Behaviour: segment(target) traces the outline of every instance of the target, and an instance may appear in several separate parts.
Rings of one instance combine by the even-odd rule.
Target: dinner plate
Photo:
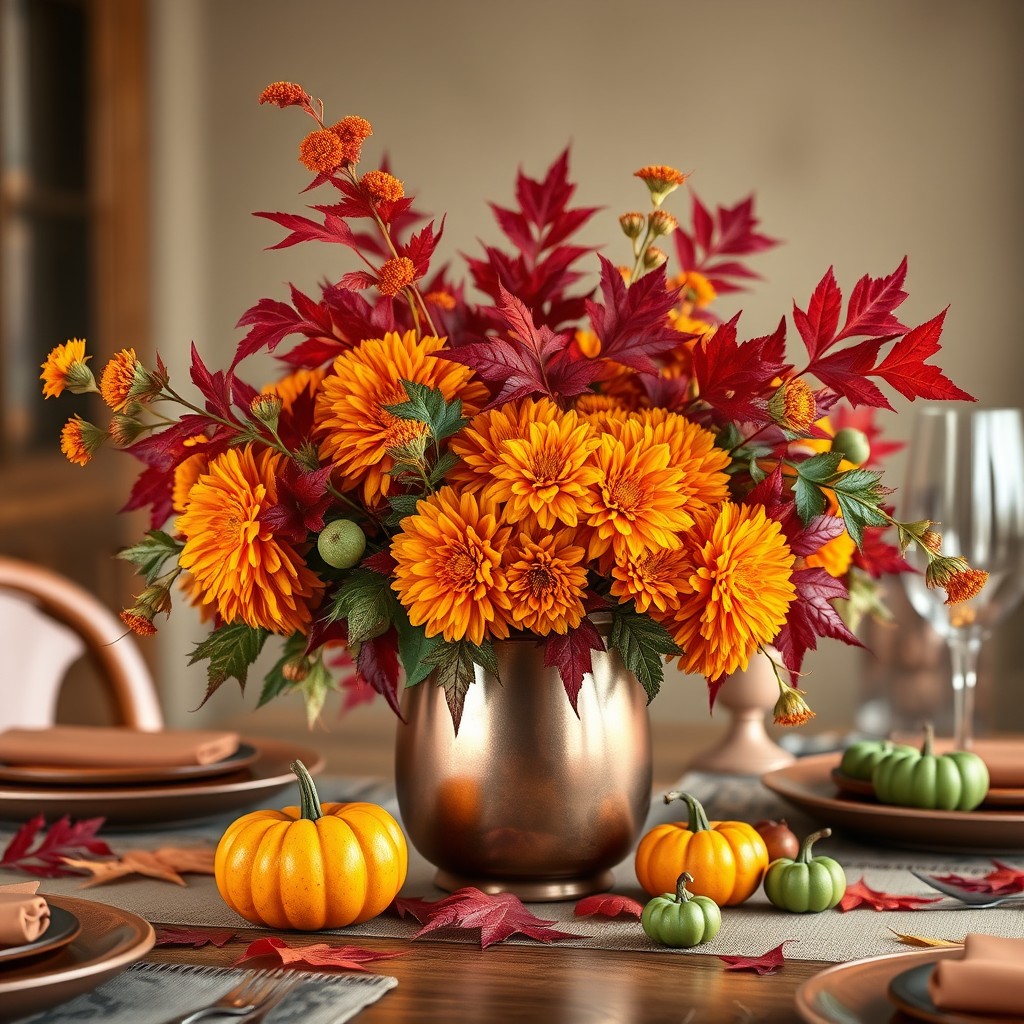
[[[141,784],[137,785],[52,787],[7,784],[0,787],[0,821],[22,822],[40,814],[48,818],[69,815],[75,818],[104,817],[108,826],[127,828],[157,824],[181,824],[246,809],[295,784],[295,777],[288,765],[300,759],[313,775],[322,770],[324,759],[319,753],[296,744],[261,738],[256,745],[259,755],[249,767],[225,776],[168,784]]]
[[[991,1024],[999,1019],[1008,1020],[1005,1016],[1001,1018],[993,1015],[982,1015],[942,1010],[935,1006],[929,994],[928,987],[929,978],[937,965],[933,963],[918,965],[894,976],[889,983],[889,996],[891,1001],[905,1014],[916,1019],[926,1021],[932,1024]]]
[[[47,929],[33,941],[14,946],[0,946],[0,974],[13,961],[36,956],[56,950],[73,941],[81,930],[80,922],[72,913],[52,903],[48,900],[50,911],[50,920]]]
[[[830,774],[837,790],[843,795],[875,800],[874,786],[870,780],[858,779],[846,775],[837,768],[833,768]],[[985,807],[995,807],[1024,808],[1024,789],[1008,788],[990,788],[982,804]]]
[[[905,848],[950,852],[1018,853],[1024,849],[1024,810],[981,808],[969,812],[930,810],[883,804],[837,795],[831,773],[841,759],[838,753],[802,757],[792,764],[761,776],[763,784],[791,804],[826,825],[853,835]]]
[[[72,897],[46,895],[51,907],[59,907],[78,919],[82,928],[77,937],[61,949],[43,957],[27,959],[0,972],[0,1020],[14,1020],[59,1004],[98,986],[144,956],[154,945],[155,937],[152,925],[136,915],[112,906]]]
[[[178,782],[223,775],[243,769],[255,762],[259,756],[259,750],[250,743],[242,743],[231,756],[212,763],[145,767],[85,767],[28,765],[0,763],[0,782],[27,783],[37,785],[97,785],[134,784],[150,782]]]
[[[941,958],[962,956],[962,948],[950,949],[927,949],[896,953],[838,964],[821,971],[802,983],[795,992],[795,1006],[801,1020],[809,1024],[885,1024],[898,1018],[894,1017],[895,1006],[890,999],[888,990],[891,980],[911,968],[926,964],[930,966]]]

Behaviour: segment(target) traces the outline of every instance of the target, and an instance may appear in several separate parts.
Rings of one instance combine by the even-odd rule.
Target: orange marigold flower
[[[803,378],[796,377],[784,381],[777,389],[769,400],[768,407],[769,413],[776,424],[785,430],[797,433],[805,433],[815,421],[817,414],[816,404],[813,390]]]
[[[391,332],[382,339],[370,339],[334,359],[334,373],[326,376],[316,394],[315,421],[322,459],[332,462],[344,490],[362,484],[365,501],[370,505],[378,504],[390,491],[393,479],[388,475],[395,463],[388,451],[407,440],[411,421],[397,418],[383,407],[409,400],[400,381],[405,380],[440,390],[448,401],[460,397],[467,416],[473,416],[488,399],[487,389],[466,366],[432,357],[445,345],[443,340],[429,335],[418,340],[413,330],[401,335]]]
[[[176,519],[176,530],[185,538],[178,564],[194,576],[205,605],[214,605],[226,624],[241,622],[285,636],[307,631],[324,586],[289,542],[277,538],[264,522],[265,513],[278,502],[277,482],[283,471],[286,456],[266,449],[256,454],[251,444],[241,449],[232,448],[211,459],[207,472],[201,475],[190,490],[185,511]]]
[[[647,165],[634,172],[634,176],[640,178],[649,184],[653,182],[660,185],[671,185],[678,186],[684,183],[688,176],[667,165]]]
[[[856,548],[856,544],[852,537],[845,530],[839,535],[825,543],[820,549],[804,557],[804,567],[821,567],[832,576],[836,578],[842,578],[849,570]]]
[[[645,613],[652,609],[663,615],[673,612],[678,603],[677,595],[686,562],[683,551],[660,550],[646,551],[635,557],[626,555],[617,560],[612,570],[611,594],[623,602],[633,600],[638,612]]]
[[[952,573],[944,587],[947,593],[946,605],[957,605],[969,601],[980,593],[989,577],[989,572],[972,568],[968,568],[964,570]]]
[[[155,635],[157,630],[152,620],[134,612],[129,610],[123,610],[120,614],[120,619],[134,634],[145,637],[149,637]]]
[[[362,144],[368,137],[372,136],[372,126],[368,121],[359,116],[349,115],[332,125],[330,129],[342,143],[345,160],[351,163],[357,163],[360,157]]]
[[[304,89],[296,83],[281,81],[270,83],[264,88],[259,97],[259,104],[271,103],[282,108],[294,105],[306,105],[310,102],[310,98]]]
[[[138,380],[137,374],[141,366],[134,349],[122,349],[108,362],[101,375],[100,382],[100,393],[105,403],[116,412],[122,411],[135,396]]]
[[[345,159],[345,148],[342,142],[334,132],[328,129],[319,129],[308,134],[300,144],[299,159],[309,170],[321,174],[329,174],[338,168]]]
[[[447,311],[453,310],[457,304],[455,296],[448,291],[440,290],[436,290],[427,293],[423,296],[425,301]]]
[[[698,308],[704,308],[711,304],[717,296],[716,290],[707,277],[699,272],[692,270],[677,275],[669,281],[669,286],[678,290],[682,301]],[[703,329],[692,333],[705,333],[710,325],[701,323]],[[677,329],[684,330],[688,329],[677,325]]]
[[[69,462],[83,466],[87,465],[95,453],[107,438],[107,433],[76,415],[65,423],[61,433],[61,449]]]
[[[374,199],[378,201],[396,202],[405,196],[403,182],[384,170],[371,170],[362,176],[360,182],[365,191]]]
[[[415,267],[412,260],[407,257],[393,257],[385,262],[378,271],[378,290],[385,296],[393,297],[413,282],[415,275]]]
[[[172,506],[175,511],[180,513],[185,511],[191,489],[201,476],[208,472],[209,466],[209,458],[206,452],[201,451],[189,456],[175,467],[172,492]],[[203,434],[185,442],[186,445],[207,443],[207,439]]]
[[[695,527],[681,538],[688,562],[684,568],[679,607],[675,614],[675,641],[684,650],[679,662],[685,672],[703,674],[711,683],[736,670],[746,668],[750,657],[762,646],[771,642],[785,623],[787,612],[796,595],[791,576],[795,559],[777,521],[766,516],[763,506],[745,506],[726,502],[716,514],[713,509],[698,515]]]
[[[327,372],[326,368],[303,368],[295,370],[277,381],[266,385],[260,390],[264,394],[275,395],[281,399],[282,405],[282,413],[288,413],[296,401],[304,394],[313,395],[324,378]]]
[[[77,394],[87,390],[96,390],[93,376],[86,364],[91,357],[85,354],[85,339],[74,338],[53,348],[41,366],[42,372],[40,378],[43,382],[43,393],[45,398],[58,397],[66,388]]]
[[[552,633],[562,634],[578,626],[585,613],[582,599],[587,585],[587,571],[584,563],[585,549],[572,543],[573,532],[565,528],[556,534],[548,533],[535,542],[528,533],[520,533],[518,543],[512,549],[507,570],[508,594],[511,601],[511,618],[516,626],[542,636]]]
[[[510,527],[499,527],[494,503],[464,492],[460,494],[448,486],[418,502],[416,513],[401,520],[401,532],[393,539],[390,551],[396,562],[392,586],[414,625],[424,625],[427,637],[442,634],[446,641],[466,640],[479,645],[488,636],[500,638],[508,637],[508,614],[511,608],[501,557],[510,533]]]
[[[816,715],[806,703],[803,696],[804,691],[782,684],[781,692],[774,709],[774,723],[783,726],[796,726],[804,724]]]
[[[639,557],[645,550],[678,547],[679,541],[675,535],[693,526],[693,519],[685,508],[686,498],[680,489],[684,478],[681,471],[669,465],[671,454],[667,445],[654,443],[652,427],[624,423],[624,428],[634,428],[623,441],[605,432],[592,458],[599,475],[580,506],[581,516],[592,530],[587,552],[591,558],[598,558],[611,548],[617,557]]]
[[[529,424],[527,437],[504,441],[484,494],[505,503],[504,516],[507,522],[518,522],[533,513],[542,529],[550,529],[559,521],[569,526],[577,526],[580,504],[587,496],[589,486],[599,480],[600,472],[588,462],[588,457],[601,443],[588,423],[582,421],[570,410],[551,422]]]

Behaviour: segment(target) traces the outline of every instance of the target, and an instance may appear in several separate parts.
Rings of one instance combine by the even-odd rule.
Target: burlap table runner
[[[868,910],[799,915],[776,910],[760,892],[740,907],[725,908],[720,936],[695,952],[701,954],[758,955],[788,939],[787,957],[835,962],[905,950],[892,933],[927,935],[957,941],[970,931],[1010,937],[1024,937],[1024,905],[973,911],[947,899],[924,910],[876,912]],[[221,900],[211,877],[189,875],[187,888],[132,877],[80,892],[81,878],[45,881],[41,891],[81,895],[126,909],[156,923],[229,927],[246,926]],[[987,856],[939,855],[863,845],[835,836],[822,844],[819,851],[841,861],[851,882],[863,876],[871,888],[901,894],[937,896],[908,872],[910,868],[936,873],[981,874],[992,866]],[[784,816],[800,835],[818,826],[751,778],[691,774],[679,784],[700,798],[712,818],[760,819]],[[673,952],[650,942],[635,919],[575,918],[573,902],[530,904],[530,910],[576,936],[561,943],[593,948]],[[110,834],[106,837],[115,850],[216,841],[231,818],[203,826],[158,832]],[[322,800],[372,800],[399,817],[393,789],[376,781],[329,778],[317,780]],[[389,911],[374,920],[333,933],[348,938],[359,936],[410,937],[420,926]],[[411,849],[409,876],[401,895],[435,899],[447,895],[432,884],[433,868]],[[615,891],[645,901],[647,897],[637,885],[630,856],[615,869]],[[652,804],[646,827],[681,817],[681,805],[665,806],[658,798]],[[474,934],[436,932],[431,938],[476,941]],[[0,871],[0,883],[23,877]]]

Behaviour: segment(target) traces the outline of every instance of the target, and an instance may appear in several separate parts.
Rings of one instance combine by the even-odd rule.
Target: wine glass
[[[954,695],[954,749],[969,749],[973,741],[974,696],[981,645],[1024,597],[1024,424],[1020,410],[928,407],[918,411],[907,456],[906,480],[899,505],[899,518],[907,523],[931,519],[942,538],[942,554],[964,557],[973,568],[988,571],[990,577],[979,595],[960,605],[946,606],[944,591],[926,587],[924,573],[928,557],[913,543],[906,558],[918,572],[902,574],[905,587],[914,610],[934,627],[949,647]]]

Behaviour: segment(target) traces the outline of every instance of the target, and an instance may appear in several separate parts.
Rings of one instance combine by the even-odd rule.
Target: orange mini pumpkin
[[[665,803],[675,799],[685,799],[689,809],[689,821],[659,824],[652,829],[640,840],[635,860],[635,872],[640,883],[651,896],[674,891],[676,881],[682,872],[689,872],[695,880],[688,886],[693,894],[709,897],[720,906],[736,905],[748,899],[757,889],[769,862],[765,841],[749,823],[738,821],[709,822],[701,804],[690,794],[673,792],[665,796]]]
[[[223,900],[244,919],[276,929],[317,930],[342,927],[376,917],[391,903],[405,881],[408,864],[408,848],[401,827],[385,809],[370,803],[321,803],[309,773],[300,761],[289,765],[298,778],[301,805],[277,810],[258,810],[241,816],[227,828],[218,845],[215,857],[215,880]]]

